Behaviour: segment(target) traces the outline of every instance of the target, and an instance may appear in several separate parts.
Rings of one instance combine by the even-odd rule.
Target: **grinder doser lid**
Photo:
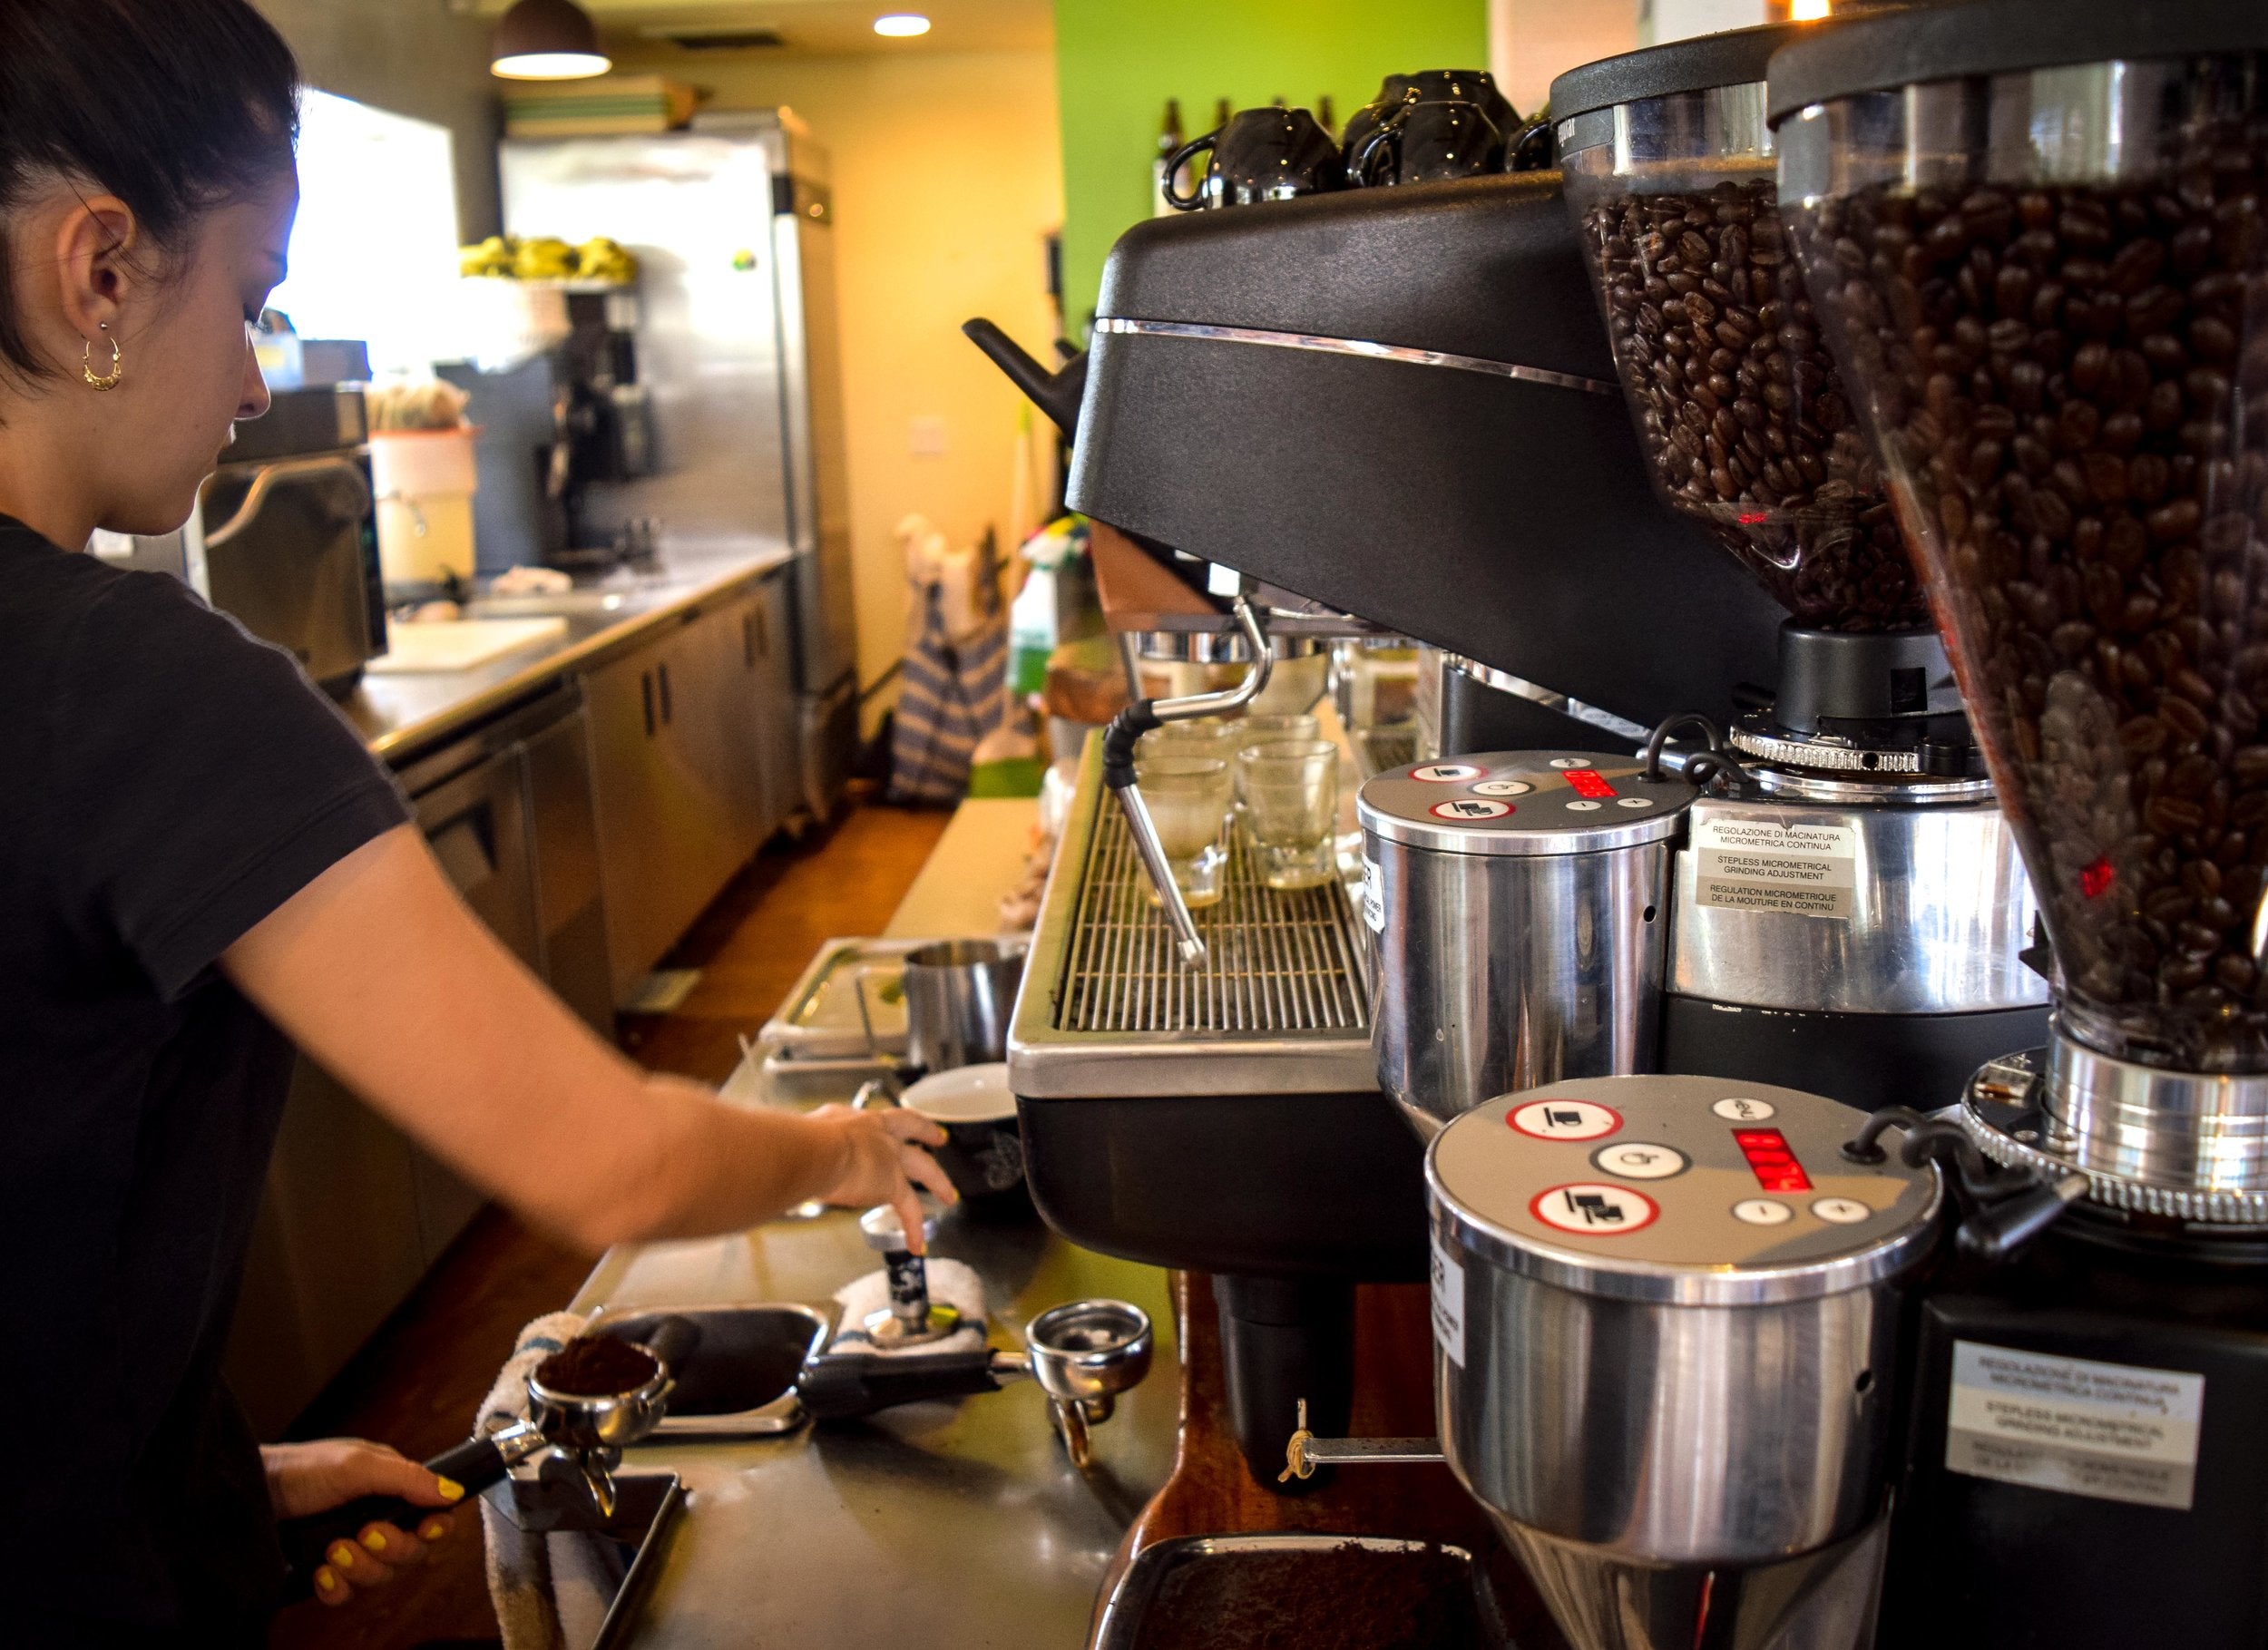
[[[2061,1028],[2103,1054],[2193,1073],[2268,1072],[2268,219],[2267,7],[2185,0],[2141,6],[2013,0],[2009,5],[1883,15],[1788,48],[1771,71],[1782,152],[1790,232],[1914,531],[1980,745],[2016,831],[2054,943]],[[1900,73],[1931,88],[1909,97]]]
[[[1554,83],[1550,97],[1567,193],[1652,481],[1672,507],[1703,523],[1804,628],[1873,631],[1926,627],[1930,618],[1874,463],[1861,436],[1776,212],[1775,156],[1764,116],[1765,67],[1773,52],[1811,26],[1783,24],[1635,52],[1570,71]]]

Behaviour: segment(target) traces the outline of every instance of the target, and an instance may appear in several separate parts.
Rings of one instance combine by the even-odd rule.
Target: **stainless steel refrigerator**
[[[601,542],[630,522],[654,521],[665,545],[696,552],[782,542],[793,552],[799,760],[805,805],[824,818],[841,792],[856,737],[858,699],[849,549],[849,506],[826,155],[787,114],[758,112],[706,116],[692,131],[650,135],[504,142],[499,153],[507,232],[519,236],[612,237],[640,259],[635,348],[652,423],[653,472],[639,480],[591,484],[585,502],[593,535]]]

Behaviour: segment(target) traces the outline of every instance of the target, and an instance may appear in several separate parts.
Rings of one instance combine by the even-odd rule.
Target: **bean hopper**
[[[1677,864],[1659,1069],[1785,1081],[1871,1108],[1955,1085],[1985,1057],[2041,1035],[2045,983],[2019,962],[2031,922],[2030,894],[1895,519],[1888,488],[1828,354],[1795,252],[1775,213],[1774,139],[1764,118],[1765,62],[1806,27],[1787,24],[1702,37],[1590,63],[1555,81],[1550,97],[1566,190],[1652,486],[1669,506],[1700,527],[1788,613],[1777,630],[1776,692],[1745,688],[1728,727],[1700,717],[1680,729],[1724,756],[1720,781],[1696,802]]]
[[[1835,356],[1922,570],[1984,759],[2038,893],[2056,978],[2047,1046],[1986,1064],[1954,1113],[1984,1155],[2064,1180],[2080,1200],[2013,1264],[1959,1266],[1925,1292],[1912,1357],[1915,1393],[1883,1627],[1890,1643],[2258,1645],[2268,1608],[2258,1557],[2268,1525],[2268,14],[2253,4],[2008,2],[1870,17],[1783,51],[1769,74],[1784,214]]]

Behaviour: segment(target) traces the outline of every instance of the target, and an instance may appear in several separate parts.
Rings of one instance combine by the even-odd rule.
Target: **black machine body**
[[[1769,677],[1781,610],[1700,531],[1660,504],[1647,484],[1556,173],[1525,173],[1314,197],[1142,223],[1122,237],[1109,260],[1077,424],[1068,503],[1159,551],[1177,551],[1238,571],[1647,726],[1681,708],[1730,716],[1732,684]]]

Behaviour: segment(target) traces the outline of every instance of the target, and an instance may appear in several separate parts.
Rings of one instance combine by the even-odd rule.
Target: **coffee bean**
[[[1636,195],[1598,203],[1585,217],[1586,238],[1600,275],[1610,336],[1657,475],[1677,507],[1701,519],[1805,626],[1853,630],[1915,628],[1929,623],[1928,603],[1889,512],[1886,492],[1830,358],[1775,212],[1772,181],[1720,184],[1705,196]],[[2000,270],[1985,275],[1989,303],[2022,312],[2032,303],[2037,278],[2020,267],[2008,282]],[[1974,215],[1980,226],[2015,223],[2015,208],[1984,200]],[[2003,351],[2030,347],[2028,327],[1999,336]],[[1980,357],[1996,346],[1979,324]]]
[[[1922,558],[1936,570],[1975,719],[2019,828],[2063,968],[2072,1023],[2107,1049],[2195,1070],[2268,1070],[2268,970],[2251,944],[2268,881],[2268,117],[2189,116],[2156,180],[1967,190],[1873,185],[1794,213],[1796,239],[1836,347],[1863,378],[1883,451],[1914,503]]]

